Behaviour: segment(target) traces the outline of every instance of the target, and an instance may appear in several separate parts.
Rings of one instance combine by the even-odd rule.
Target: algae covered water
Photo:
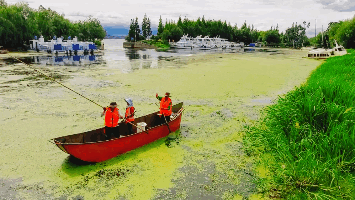
[[[164,94],[167,90],[171,93],[173,103],[183,101],[186,109],[182,118],[181,130],[155,142],[102,163],[92,164],[83,164],[72,159],[48,140],[52,138],[83,132],[102,127],[105,121],[100,116],[102,109],[59,85],[38,75],[26,66],[3,56],[0,60],[0,131],[1,135],[0,150],[0,190],[1,198],[26,199],[202,199],[227,199],[249,197],[258,197],[254,181],[266,173],[261,169],[254,169],[252,160],[244,153],[242,140],[243,127],[258,119],[260,109],[277,97],[303,82],[320,62],[301,58],[306,54],[302,51],[282,50],[275,52],[187,52],[183,51],[167,52],[157,52],[153,50],[132,51],[123,49],[120,40],[105,40],[105,50],[93,59],[83,57],[78,63],[64,57],[59,61],[45,55],[13,53],[54,78],[78,92],[104,106],[115,100],[121,112],[125,109],[124,98],[129,97],[133,99],[139,117],[157,110],[155,93]]]

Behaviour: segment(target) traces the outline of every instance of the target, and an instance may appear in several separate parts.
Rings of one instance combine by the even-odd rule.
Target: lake
[[[91,57],[56,57],[31,53],[11,53],[69,87],[98,103],[105,106],[115,100],[121,112],[125,109],[124,97],[131,97],[137,110],[136,116],[140,116],[157,111],[155,93],[163,94],[167,91],[171,93],[173,103],[184,102],[185,111],[183,115],[180,131],[150,144],[107,161],[95,164],[85,164],[76,162],[48,140],[57,137],[79,133],[103,127],[104,119],[100,115],[103,109],[67,89],[37,74],[29,67],[4,56],[0,58],[0,131],[1,135],[0,150],[0,198],[34,199],[220,199],[238,199],[258,196],[254,182],[263,173],[263,169],[255,169],[253,165],[254,161],[243,152],[243,128],[259,119],[261,109],[273,102],[276,98],[304,82],[309,75],[321,62],[302,58],[308,52],[297,50],[279,49],[270,51],[238,52],[187,51],[157,52],[153,50],[129,50],[122,47],[123,40],[104,40],[105,50]]]

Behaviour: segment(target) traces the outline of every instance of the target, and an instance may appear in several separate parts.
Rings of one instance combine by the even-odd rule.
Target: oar
[[[124,122],[126,120],[126,116],[124,119],[123,118],[121,122]],[[136,110],[132,113],[132,116],[135,114]]]
[[[164,115],[162,113],[161,115],[163,116],[160,116],[164,118],[169,131],[169,135],[171,132],[171,131],[168,123]],[[157,103],[155,104],[159,107],[160,107]],[[159,113],[158,115],[160,115]]]
[[[164,118],[169,131],[169,135],[171,132],[171,131],[168,123],[164,115],[161,116]]]

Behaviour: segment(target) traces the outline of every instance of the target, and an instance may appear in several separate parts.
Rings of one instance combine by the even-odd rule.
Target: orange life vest
[[[110,107],[108,107],[106,108],[105,121],[105,126],[110,127],[116,127],[118,125],[119,117],[119,110],[118,108],[114,108],[114,109],[112,112]]]
[[[134,109],[135,111],[134,107],[128,107],[127,106],[125,115],[126,121],[131,122],[135,121],[134,120]]]
[[[165,116],[170,116],[172,113],[172,107],[171,105],[169,110],[167,110],[169,106],[172,102],[170,98],[169,97],[166,101],[164,96],[161,100],[160,105],[160,114],[163,114]]]

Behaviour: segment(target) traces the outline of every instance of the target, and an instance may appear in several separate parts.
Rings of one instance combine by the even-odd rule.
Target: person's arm
[[[167,110],[170,110],[172,106],[172,102],[170,102],[170,103]]]
[[[118,112],[119,119],[123,119],[125,118],[121,115],[119,109]]]
[[[163,97],[158,96],[157,92],[156,94],[156,98],[161,101],[161,100]]]
[[[104,110],[101,114],[101,117],[105,115],[106,111],[106,107],[103,107],[103,111]]]

